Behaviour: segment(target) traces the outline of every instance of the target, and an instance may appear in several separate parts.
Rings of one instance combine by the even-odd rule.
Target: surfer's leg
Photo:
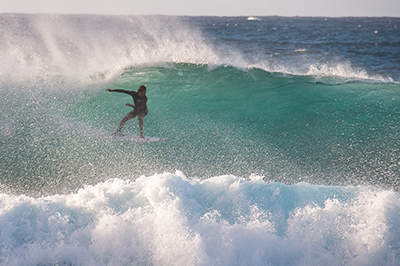
[[[118,131],[120,131],[123,127],[125,123],[129,120],[133,118],[133,117],[129,114],[127,115],[122,119],[118,128]]]
[[[112,133],[112,135],[115,135],[119,133],[123,127],[126,122],[131,119],[135,117],[137,115],[132,112],[129,113],[122,119],[118,128],[116,132]]]
[[[143,117],[146,115],[142,113],[138,115],[139,124],[140,132],[140,136],[138,137],[143,138],[144,138],[143,133]]]
[[[138,113],[139,126],[140,130],[140,134],[139,138],[144,138],[143,133],[143,117],[144,117],[148,114],[148,110],[147,109],[145,110],[139,114]]]

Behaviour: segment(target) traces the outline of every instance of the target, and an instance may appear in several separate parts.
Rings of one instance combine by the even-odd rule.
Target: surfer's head
[[[146,90],[147,90],[145,86],[143,85],[141,85],[138,90],[138,94],[141,96],[144,96],[146,94]]]

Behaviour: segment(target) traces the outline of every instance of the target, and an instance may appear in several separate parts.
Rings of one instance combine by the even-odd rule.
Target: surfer
[[[119,133],[126,122],[131,119],[137,116],[139,121],[140,133],[139,139],[140,138],[144,138],[143,133],[143,117],[147,116],[148,111],[147,106],[146,104],[148,99],[146,96],[146,87],[142,85],[138,88],[138,92],[133,91],[129,91],[121,89],[117,89],[113,90],[109,88],[105,90],[111,92],[118,92],[128,94],[132,96],[134,103],[134,105],[127,103],[126,106],[134,108],[134,109],[123,118],[116,132],[112,133],[112,135],[115,135]]]

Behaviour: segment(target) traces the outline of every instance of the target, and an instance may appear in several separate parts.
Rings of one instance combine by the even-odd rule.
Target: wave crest
[[[0,66],[0,73],[4,76],[8,76],[25,78],[29,77],[64,76],[91,82],[94,78],[104,80],[113,77],[126,67],[143,65],[148,66],[162,65],[166,63],[184,63],[209,65],[210,67],[228,65],[244,69],[256,67],[269,72],[277,72],[287,74],[345,78],[371,80],[382,82],[394,82],[391,78],[378,75],[370,75],[365,70],[352,66],[346,62],[319,63],[309,57],[308,50],[295,50],[294,55],[287,50],[285,56],[273,54],[269,56],[259,46],[249,47],[237,45],[243,40],[236,40],[235,35],[224,37],[212,37],[206,29],[208,26],[200,25],[186,17],[154,16],[106,16],[88,15],[0,14],[0,32],[4,37],[0,42],[0,52],[3,56]]]

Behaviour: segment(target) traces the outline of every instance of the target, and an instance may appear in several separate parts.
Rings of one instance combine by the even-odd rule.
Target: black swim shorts
[[[132,112],[131,110],[130,114],[129,112],[128,115],[132,118],[133,118],[140,114],[140,113],[144,113],[146,115],[144,115],[145,117],[148,113],[148,109],[146,109],[143,111],[144,110],[140,111],[138,111],[135,107]]]

